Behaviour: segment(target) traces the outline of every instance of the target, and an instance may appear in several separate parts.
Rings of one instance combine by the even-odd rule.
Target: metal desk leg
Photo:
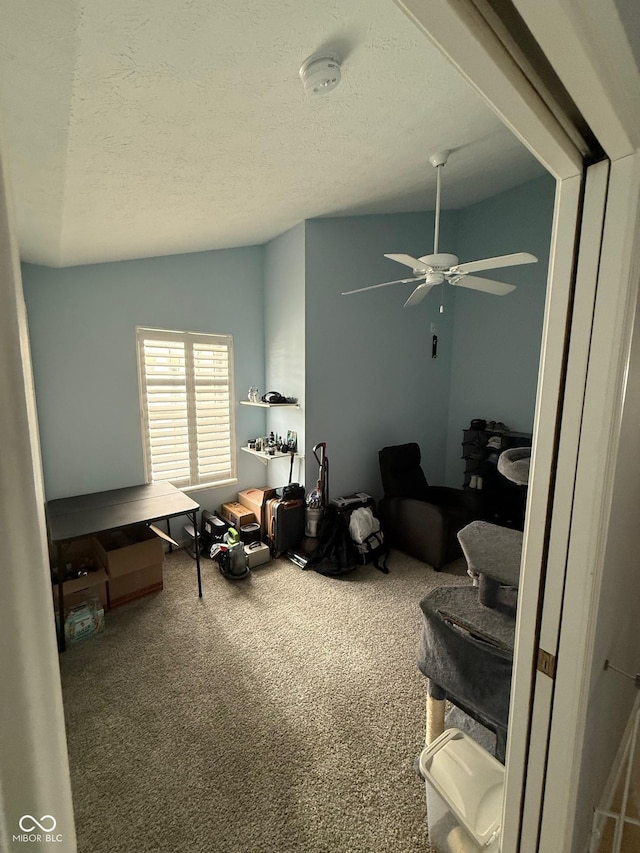
[[[171,533],[170,518],[166,518],[167,528],[167,533],[169,537],[171,537]],[[169,552],[173,554],[173,545],[170,541],[169,544]]]
[[[189,515],[192,519],[194,531],[194,545],[196,556],[198,587],[198,591],[199,597],[202,597],[201,567],[200,564],[200,543],[197,520],[197,510],[193,510]]]
[[[56,544],[56,564],[58,591],[58,600],[59,626],[57,627],[58,635],[58,648],[60,652],[66,651],[66,644],[64,626],[64,593],[63,589],[64,571],[63,555],[61,542]]]

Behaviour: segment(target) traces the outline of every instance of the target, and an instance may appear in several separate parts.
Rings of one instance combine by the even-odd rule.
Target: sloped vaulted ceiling
[[[542,169],[390,0],[154,0],[74,0],[0,0],[0,99],[5,157],[13,184],[20,250],[25,261],[60,266],[263,243],[304,219],[317,216],[433,209],[435,177],[427,157],[437,149],[457,149],[447,165],[444,207],[461,207],[541,174]],[[304,60],[316,52],[334,54],[342,61],[342,84],[331,93],[311,98],[304,93],[297,71]]]
[[[4,158],[11,177],[21,246],[28,257],[55,265],[60,264],[67,155],[69,140],[75,66],[78,50],[77,36],[79,17],[78,5],[70,0],[62,0],[57,4],[22,3],[0,4],[0,13],[3,23],[0,27],[0,127]]]

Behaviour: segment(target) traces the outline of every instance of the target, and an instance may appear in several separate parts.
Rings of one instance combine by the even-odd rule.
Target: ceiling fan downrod
[[[436,169],[436,200],[433,255],[438,254],[439,239],[440,221],[441,187],[441,172],[448,159],[450,151],[442,151],[430,156],[429,161]]]
[[[442,166],[438,166],[436,169],[436,176],[437,180],[436,189],[436,206],[435,215],[434,238],[434,246],[433,253],[438,255],[439,243],[440,210],[441,184],[441,172]]]

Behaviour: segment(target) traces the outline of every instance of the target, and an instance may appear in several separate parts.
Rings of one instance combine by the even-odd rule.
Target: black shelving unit
[[[523,530],[526,501],[526,487],[515,484],[505,478],[497,469],[497,461],[501,452],[510,448],[531,446],[532,434],[509,431],[501,432],[467,429],[463,431],[462,456],[465,462],[463,488],[474,494],[478,518],[503,526]],[[482,488],[472,488],[473,477],[482,477]],[[497,437],[500,439],[500,447],[490,446],[490,438],[495,445]]]

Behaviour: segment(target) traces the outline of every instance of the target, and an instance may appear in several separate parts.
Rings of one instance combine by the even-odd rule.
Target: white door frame
[[[601,252],[576,473],[571,530],[566,566],[565,590],[562,601],[562,618],[540,841],[540,850],[581,849],[585,838],[575,838],[574,828],[580,773],[595,770],[581,765],[593,669],[605,663],[594,661],[594,645],[601,586],[610,568],[607,562],[628,559],[628,552],[637,556],[640,538],[637,521],[623,531],[624,541],[611,541],[609,534],[613,501],[624,479],[616,476],[631,347],[638,329],[634,329],[638,295],[637,264],[640,248],[637,231],[640,208],[640,157],[637,153],[612,162]],[[612,764],[624,725],[613,726],[613,714],[605,727],[601,734]],[[546,591],[541,632],[541,646],[553,631],[553,624],[544,617],[556,606],[548,606]],[[611,683],[610,701],[625,702],[629,712],[633,697],[619,694],[620,685]],[[628,595],[635,599],[638,590],[628,587]],[[635,466],[635,457],[630,457],[625,467]]]
[[[0,487],[3,499],[0,508],[0,537],[2,541],[0,612],[0,680],[4,694],[0,706],[0,850],[17,850],[26,839],[25,848],[35,851],[50,850],[57,845],[70,853],[76,853],[76,840],[56,637],[52,613],[51,584],[44,509],[44,493],[27,322],[7,174],[0,150],[0,396],[2,411],[0,418],[0,443],[3,455],[0,465]],[[30,815],[38,820],[49,815],[47,834],[30,832]],[[28,840],[35,835],[40,841]]]
[[[568,347],[564,392],[550,524],[543,597],[536,610],[541,614],[536,645],[557,659],[567,575],[568,549],[574,521],[576,480],[586,392],[588,365],[592,344],[593,324],[609,173],[609,160],[590,166],[586,175],[575,279],[575,296]],[[547,752],[552,713],[556,713],[554,682],[547,674],[535,671],[532,695],[532,727],[528,738],[524,722],[528,714],[526,689],[520,689],[521,671],[514,678],[510,732],[513,754],[520,756],[526,747],[528,754],[524,785],[524,811],[521,831],[522,843],[518,848],[517,824],[514,818],[518,808],[516,785],[511,784],[505,803],[504,849],[517,849],[534,853],[538,850],[538,826],[547,774]],[[518,631],[526,624],[526,613],[538,599],[539,592],[525,571]],[[523,665],[522,658],[516,653],[514,666]]]
[[[592,663],[589,654],[589,625],[601,575],[613,484],[605,478],[615,459],[621,414],[618,400],[624,387],[624,368],[631,341],[635,283],[629,269],[638,239],[633,232],[638,186],[633,162],[612,163],[612,182],[606,202],[609,226],[602,249],[618,261],[601,277],[594,326],[593,348],[586,347],[593,317],[593,273],[589,288],[577,290],[572,330],[583,347],[573,361],[572,382],[578,382],[564,400],[563,419],[565,446],[560,458],[563,489],[573,494],[575,484],[580,485],[579,499],[566,512],[566,533],[547,543],[549,486],[554,472],[555,414],[562,385],[560,325],[569,309],[566,299],[575,237],[570,233],[578,218],[578,184],[582,170],[581,159],[511,57],[472,3],[461,0],[395,0],[486,100],[503,121],[558,180],[543,349],[540,370],[527,524],[524,540],[521,592],[514,666],[502,850],[571,850],[581,743],[584,727],[584,696]],[[516,6],[610,159],[631,158],[640,136],[640,107],[638,75],[612,0],[558,0],[542,3],[535,0],[515,0]],[[554,698],[551,679],[535,674],[536,633],[534,608],[543,582],[542,563],[547,544],[558,554],[568,554],[567,582],[571,607],[571,628],[563,637]],[[564,583],[550,584],[542,611],[541,630],[555,651]],[[545,769],[549,722],[544,713],[534,713],[531,729],[529,711],[536,685],[538,703],[545,691],[548,712],[554,699],[551,751],[552,774]],[[597,232],[603,212],[602,185],[584,211],[588,227]],[[597,452],[600,473],[606,480],[596,481],[588,453]],[[592,419],[582,431],[583,388],[585,409]],[[521,819],[525,780],[528,786],[524,826]],[[552,569],[564,579],[566,558]],[[629,96],[622,80],[636,82]],[[546,783],[545,800],[541,818],[540,797]],[[576,584],[581,584],[582,595],[573,595]],[[542,837],[538,842],[538,823],[542,819]],[[597,451],[592,436],[600,441]]]
[[[595,270],[586,282],[573,275],[573,248],[576,238],[576,225],[580,228],[581,242],[598,252],[601,238],[602,211],[606,195],[607,163],[597,164],[595,180],[588,178],[584,193],[586,210],[590,195],[595,194],[592,228],[585,228],[578,215],[583,182],[575,177],[558,183],[558,193],[565,205],[555,210],[546,324],[549,328],[543,339],[534,429],[536,457],[541,440],[545,445],[544,464],[542,483],[534,463],[523,549],[524,554],[517,620],[508,745],[508,779],[504,806],[503,850],[536,850],[537,833],[524,833],[525,841],[519,849],[520,823],[516,818],[523,802],[523,823],[537,827],[545,778],[547,744],[553,698],[553,680],[534,669],[538,647],[556,655],[578,447],[596,279]],[[539,621],[544,622],[546,614],[537,604],[543,588],[554,615],[553,628],[542,642]],[[565,340],[572,291],[582,287],[581,297],[576,300],[576,316],[571,317],[571,333],[565,358],[559,351],[560,342]],[[563,389],[561,430],[550,415],[559,408],[558,389]],[[558,233],[561,224],[565,234]]]

